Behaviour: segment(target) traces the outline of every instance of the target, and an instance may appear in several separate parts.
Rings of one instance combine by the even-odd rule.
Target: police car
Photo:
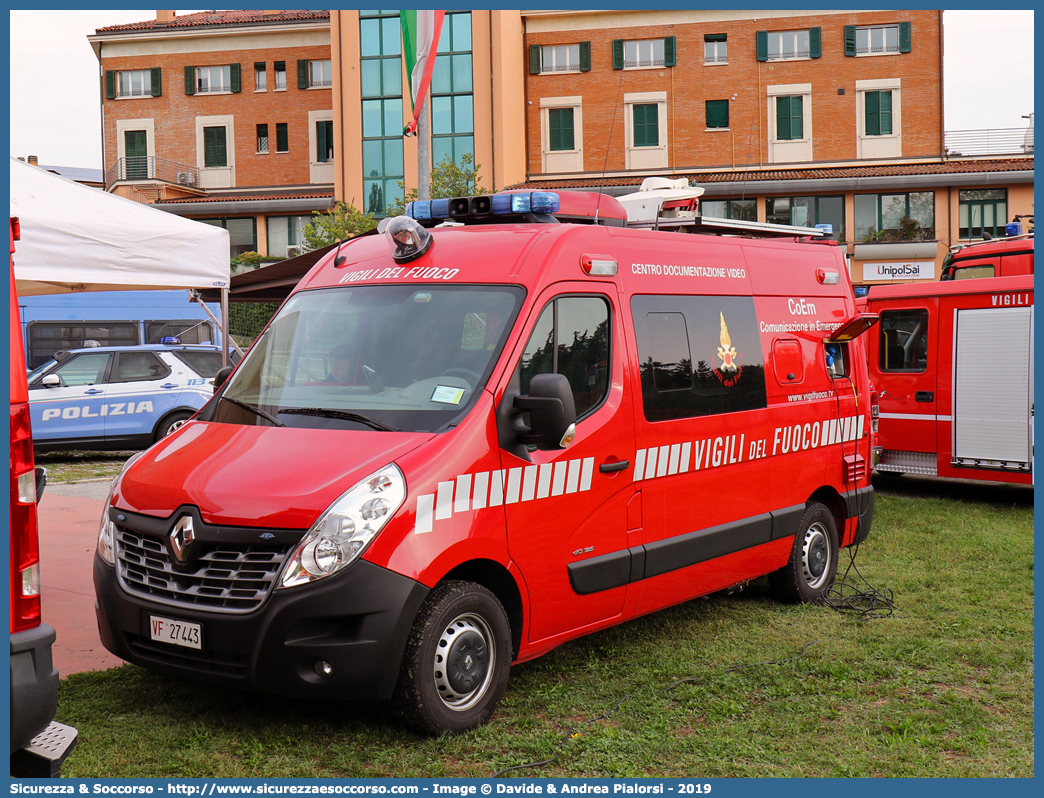
[[[34,449],[41,452],[72,448],[105,450],[145,448],[179,427],[212,397],[214,376],[223,365],[220,347],[204,345],[179,345],[175,343],[119,347],[90,347],[55,352],[53,358],[30,373],[28,380]]]

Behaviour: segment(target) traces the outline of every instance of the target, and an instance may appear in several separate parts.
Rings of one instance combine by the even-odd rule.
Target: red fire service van
[[[12,217],[10,224],[11,261],[10,284],[10,550],[10,623],[11,775],[19,777],[57,776],[60,765],[76,743],[77,731],[71,727],[52,722],[56,711],[59,674],[52,664],[51,647],[56,637],[55,629],[42,622],[40,594],[40,561],[36,505],[42,493],[46,479],[45,470],[35,468],[32,441],[26,372],[13,260],[20,229],[19,219]]]
[[[942,268],[941,281],[975,278],[1007,276],[1034,273],[1034,238],[1033,233],[1011,237],[984,241],[958,246],[947,255]]]
[[[866,538],[874,515],[870,474],[871,414],[865,353],[859,334],[874,320],[857,314],[842,252],[833,242],[809,243],[808,228],[786,228],[779,240],[704,235],[629,226],[622,205],[597,193],[516,193],[411,203],[407,215],[384,221],[375,233],[349,240],[317,264],[293,291],[250,351],[195,419],[133,460],[116,480],[102,522],[94,573],[101,640],[117,656],[155,670],[226,686],[316,698],[391,698],[407,721],[426,731],[464,731],[489,719],[504,691],[510,664],[532,659],[569,639],[767,574],[783,601],[818,600],[834,579],[840,549]],[[708,227],[692,214],[670,221],[681,230]]]
[[[871,378],[879,398],[879,471],[1033,484],[1033,416],[1034,328],[1033,275],[1029,274],[874,287],[860,304],[881,317],[876,335],[867,336]]]

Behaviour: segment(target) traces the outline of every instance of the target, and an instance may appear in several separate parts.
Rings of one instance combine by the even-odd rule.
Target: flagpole
[[[426,93],[421,104],[421,109],[417,127],[418,151],[418,200],[425,201],[430,200],[430,152],[429,117],[427,112],[428,100]]]

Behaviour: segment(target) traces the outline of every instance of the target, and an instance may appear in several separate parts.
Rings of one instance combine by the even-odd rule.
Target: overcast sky
[[[114,11],[65,10],[59,11],[10,11],[11,62],[10,77],[10,155],[23,157],[36,154],[41,164],[98,168],[102,167],[99,88],[99,64],[86,37],[100,27],[154,19],[155,10],[124,10]],[[1021,117],[1034,111],[1034,36],[1033,11],[947,11],[944,16],[944,46],[945,130],[1025,128],[1029,123]],[[179,15],[195,12],[178,10]]]

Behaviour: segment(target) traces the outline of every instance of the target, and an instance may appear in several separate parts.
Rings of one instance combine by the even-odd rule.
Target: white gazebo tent
[[[63,178],[38,167],[10,158],[11,215],[20,219],[21,236],[14,258],[16,288],[20,296],[92,291],[220,288],[222,340],[228,343],[228,289],[230,278],[229,235],[225,229],[183,218]]]

